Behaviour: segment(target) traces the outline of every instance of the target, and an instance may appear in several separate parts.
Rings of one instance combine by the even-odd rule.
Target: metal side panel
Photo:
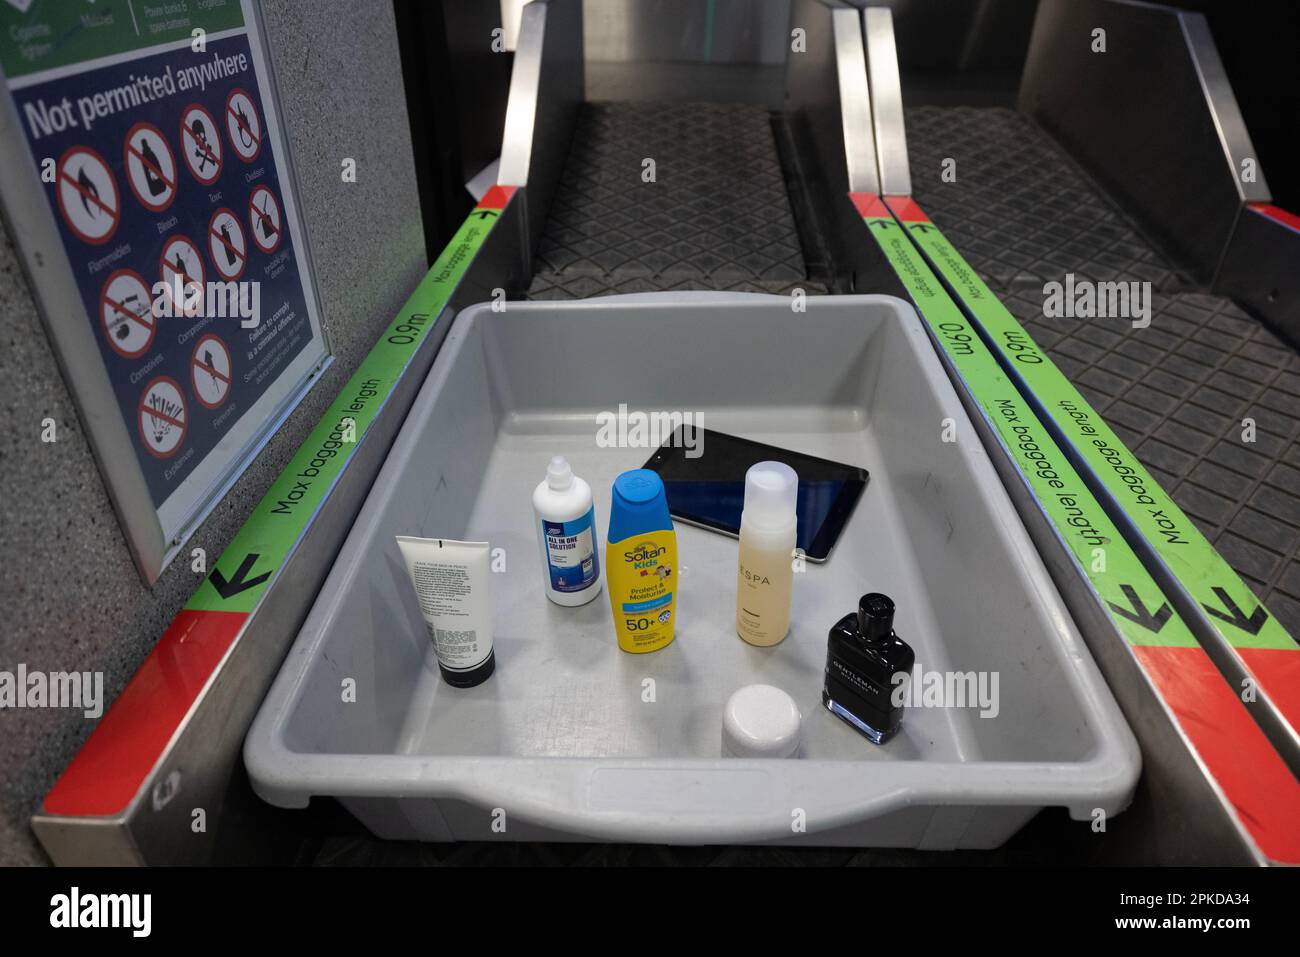
[[[879,192],[865,62],[858,12],[841,4],[819,0],[794,0],[791,9],[792,43],[798,44],[788,57],[785,108],[794,121],[806,127],[809,142],[815,154],[812,159],[833,196],[852,191]]]
[[[252,554],[247,565],[240,563],[241,536],[276,506],[276,488],[300,467],[304,449],[310,454],[318,435],[314,430],[194,597],[111,708],[32,818],[32,828],[56,864],[184,864],[263,860],[270,851],[273,821],[248,787],[239,759],[244,735],[359,510],[459,308],[492,298],[492,289],[523,280],[518,208],[500,189],[485,197],[382,338],[379,345],[409,338],[414,327],[430,325],[385,393],[364,381],[365,361],[322,420],[331,419],[354,391],[379,404],[313,511],[292,520],[275,534],[293,536],[283,561],[268,574],[247,580],[265,567],[266,556]],[[242,596],[257,596],[246,610],[212,610],[213,600],[229,595],[237,607]],[[204,830],[195,830],[197,811],[203,811]]]
[[[1300,348],[1300,218],[1268,203],[1251,203],[1243,209],[1234,229],[1215,280],[1215,292],[1235,299],[1268,322],[1296,348]],[[1297,587],[1300,591],[1300,572]]]
[[[854,192],[878,193],[876,154],[860,12],[834,0],[792,0],[790,30],[794,47],[787,59],[784,119],[807,196],[829,245],[835,274],[833,285],[836,291],[898,293],[903,287],[875,246],[854,242],[861,223],[848,194]]]
[[[564,167],[580,105],[585,99],[582,0],[535,0],[523,7],[507,104],[498,182],[502,186],[526,187],[519,199],[528,273],[532,271],[531,258],[538,246],[549,208]]]
[[[862,13],[876,151],[882,195],[911,195],[912,191],[898,61],[891,9],[883,7],[865,8]]]
[[[1157,5],[1106,0],[1043,0],[1038,10],[1020,92],[1019,107],[1056,135],[1153,234],[1205,281],[1214,275],[1242,202],[1267,202],[1270,195],[1204,17]]]

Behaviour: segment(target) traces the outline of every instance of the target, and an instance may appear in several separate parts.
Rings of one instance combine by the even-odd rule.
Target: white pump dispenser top
[[[743,514],[743,523],[766,530],[783,530],[795,521],[798,489],[798,476],[794,469],[784,463],[773,461],[763,461],[751,466],[746,474]]]

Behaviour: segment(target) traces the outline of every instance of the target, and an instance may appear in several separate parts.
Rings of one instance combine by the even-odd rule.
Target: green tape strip
[[[425,337],[436,322],[461,276],[499,217],[499,211],[479,208],[471,213],[398,314],[265,495],[185,607],[191,610],[251,612],[292,550]]]
[[[1120,632],[1133,645],[1197,647],[1195,637],[1167,603],[1165,596],[1024,399],[893,217],[867,215],[864,221],[912,298],[925,321],[1010,454],[1039,503],[1064,540],[1099,596],[1105,601]]]
[[[1201,604],[1226,640],[1236,648],[1296,649],[1297,644],[1136,458],[1034,341],[937,228],[927,222],[909,223],[909,235],[969,309],[989,338],[1042,403],[1061,433],[1071,441],[1140,531],[1195,600]]]

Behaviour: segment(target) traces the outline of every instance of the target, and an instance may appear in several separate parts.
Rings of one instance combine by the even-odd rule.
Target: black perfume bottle
[[[893,632],[894,602],[881,592],[861,596],[857,611],[842,618],[830,629],[823,695],[824,706],[876,743],[881,745],[895,735],[901,726],[903,711],[902,700],[915,662],[915,653]],[[893,677],[901,673],[904,677],[897,684]]]

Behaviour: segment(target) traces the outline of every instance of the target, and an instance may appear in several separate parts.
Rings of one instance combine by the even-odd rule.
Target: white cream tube
[[[487,679],[494,671],[493,637],[488,543],[396,536],[401,551],[434,647],[443,679],[455,687],[471,687]]]

